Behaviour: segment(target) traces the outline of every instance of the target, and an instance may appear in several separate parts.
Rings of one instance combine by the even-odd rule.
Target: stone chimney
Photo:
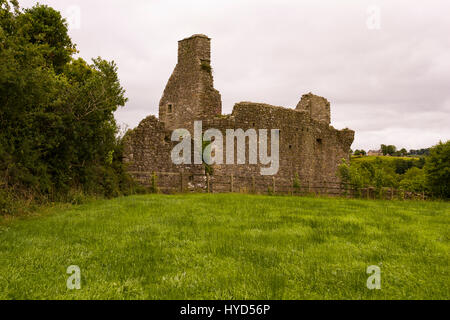
[[[221,114],[221,110],[222,106],[220,93],[214,89],[211,62],[211,39],[204,35],[194,35],[179,42],[178,51],[178,62],[167,84],[159,106],[159,119],[164,122],[166,127],[171,130],[182,128],[191,129],[193,121],[207,119]]]

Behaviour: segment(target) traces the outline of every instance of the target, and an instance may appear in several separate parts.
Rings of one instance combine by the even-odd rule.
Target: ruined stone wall
[[[278,173],[274,176],[261,176],[261,165],[249,164],[249,143],[246,139],[246,165],[234,164],[213,165],[210,183],[210,192],[227,192],[232,191],[265,192],[273,188],[274,178],[276,185],[290,186],[297,178],[303,187],[316,188],[326,193],[320,186],[329,186],[333,182],[338,183],[337,170],[342,159],[348,159],[350,147],[354,137],[354,132],[350,130],[337,130],[323,122],[312,120],[306,112],[263,104],[244,102],[235,105],[232,115],[203,120],[203,132],[212,128],[222,131],[224,156],[226,149],[226,129],[257,129],[280,129],[280,165]],[[140,183],[147,186],[151,186],[153,172],[158,173],[158,185],[162,191],[204,191],[208,189],[204,165],[174,165],[170,157],[171,151],[176,143],[171,141],[171,131],[166,129],[163,123],[154,117],[147,117],[127,138],[125,152],[128,169]],[[234,179],[234,187],[230,188],[230,179]],[[268,148],[271,155],[269,133]],[[179,177],[174,173],[184,173]]]
[[[157,181],[158,188],[163,192],[209,191],[214,192],[266,192],[271,189],[276,192],[281,188],[291,189],[295,178],[305,188],[323,193],[333,193],[330,187],[330,183],[340,184],[336,174],[342,159],[348,159],[350,147],[354,139],[354,132],[350,130],[337,130],[331,126],[330,103],[324,98],[311,94],[304,95],[295,110],[258,103],[244,102],[236,104],[231,115],[221,116],[221,100],[220,93],[214,89],[210,57],[210,39],[203,35],[195,35],[179,42],[178,62],[172,75],[169,80],[160,103],[159,118],[151,116],[143,120],[138,127],[127,134],[125,142],[124,159],[130,173],[143,185],[150,186],[155,184],[154,173],[158,174]],[[251,129],[280,129],[280,167],[276,176],[261,176],[261,165],[249,165],[248,160],[248,140],[246,144],[246,165],[228,164],[208,166],[203,165],[173,165],[170,152],[177,143],[171,141],[172,130],[184,128],[193,131],[193,122],[197,120],[203,120],[203,132],[211,128],[218,129],[222,132],[225,144],[227,129],[241,129],[245,131]],[[211,177],[205,172],[212,172]],[[268,144],[270,154],[270,138]],[[224,158],[226,148],[224,144]]]
[[[241,129],[245,131],[252,128],[257,130],[262,129],[280,129],[280,167],[275,179],[289,181],[297,176],[303,183],[325,182],[327,183],[340,182],[336,174],[342,159],[348,159],[350,147],[354,138],[354,132],[350,130],[337,130],[322,121],[312,120],[307,112],[268,105],[248,102],[243,102],[236,105],[231,116],[224,118],[216,118],[203,123],[203,130],[214,128],[221,130],[225,141],[226,129]],[[246,147],[247,152],[246,157],[247,165],[217,165],[213,167],[214,173],[218,175],[254,178],[258,180],[260,185],[265,189],[272,184],[272,176],[260,176],[261,165],[248,165],[248,139]],[[270,138],[267,143],[270,151]],[[245,179],[248,185],[249,179]]]
[[[129,131],[125,137],[124,146],[124,163],[126,164],[128,172],[143,186],[150,187],[155,183],[161,192],[183,192],[186,190],[202,189],[206,188],[204,178],[200,177],[205,174],[204,165],[174,165],[171,158],[171,152],[177,143],[171,141],[172,131],[165,128],[165,125],[154,116],[149,116],[140,123],[138,127],[133,130]],[[156,173],[157,179],[156,183],[152,182]],[[180,176],[176,173],[182,173]]]

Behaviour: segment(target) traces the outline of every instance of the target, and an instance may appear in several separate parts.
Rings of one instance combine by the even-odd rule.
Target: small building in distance
[[[369,156],[383,156],[383,154],[381,150],[369,150],[367,154]]]

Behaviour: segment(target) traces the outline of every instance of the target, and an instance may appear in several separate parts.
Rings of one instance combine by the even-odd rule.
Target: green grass
[[[357,162],[372,162],[378,159],[382,161],[391,162],[392,162],[399,159],[409,161],[420,160],[420,158],[418,157],[404,157],[384,156],[353,156],[352,155],[351,160]]]
[[[229,194],[225,195],[156,195],[140,196],[96,201],[78,206],[48,209],[33,217],[4,221],[0,223],[0,299],[449,299],[449,222],[450,204],[445,202],[373,201],[319,198],[273,197]],[[82,289],[71,291],[66,288],[66,270],[71,264],[81,267]],[[381,290],[368,290],[366,268],[371,265],[381,266]]]

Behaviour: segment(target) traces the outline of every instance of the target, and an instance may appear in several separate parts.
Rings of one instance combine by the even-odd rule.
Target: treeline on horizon
[[[413,156],[426,156],[430,154],[430,148],[425,148],[416,150],[412,149],[408,151],[404,148],[403,148],[399,150],[396,146],[392,145],[388,145],[382,144],[379,150],[377,150],[385,156],[394,156],[398,157]],[[364,156],[369,155],[367,151],[363,149],[356,149],[355,151],[351,150],[351,155],[358,156]]]
[[[86,195],[112,197],[133,192],[135,187],[122,166],[122,141],[118,135],[119,129],[112,113],[126,103],[125,91],[120,84],[115,63],[96,58],[90,63],[74,56],[77,51],[68,34],[68,26],[59,12],[45,5],[37,5],[29,9],[21,10],[17,1],[0,0],[0,210],[0,214],[13,213],[30,203],[55,202],[77,202]]]

